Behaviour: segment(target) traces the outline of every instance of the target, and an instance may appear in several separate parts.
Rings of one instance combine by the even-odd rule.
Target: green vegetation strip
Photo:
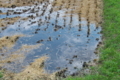
[[[1,70],[0,72],[0,78],[4,77],[3,76],[3,74]]]
[[[105,0],[103,1],[104,5],[104,11],[103,9],[104,18],[104,22],[102,26],[102,30],[103,38],[104,47],[102,48],[100,57],[101,64],[96,69],[96,67],[92,70],[95,71],[91,74],[81,77],[69,77],[65,80],[120,80],[120,0]]]

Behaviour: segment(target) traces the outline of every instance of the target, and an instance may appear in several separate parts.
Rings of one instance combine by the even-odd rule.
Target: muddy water
[[[26,68],[24,67],[28,65],[32,62],[42,56],[46,55],[50,58],[45,62],[45,68],[47,72],[53,72],[64,69],[64,68],[68,68],[67,74],[72,74],[76,72],[82,68],[84,62],[95,61],[93,60],[98,59],[99,56],[95,54],[95,51],[98,45],[101,41],[101,37],[100,30],[101,32],[101,27],[96,24],[96,21],[94,22],[95,19],[92,19],[88,17],[81,16],[77,13],[75,13],[74,9],[70,9],[70,13],[68,9],[64,8],[57,10],[53,9],[59,6],[54,7],[53,4],[52,6],[53,2],[52,0],[51,1],[47,1],[39,5],[27,6],[12,8],[0,8],[1,11],[9,14],[0,14],[0,19],[9,18],[13,18],[13,19],[14,23],[8,25],[3,27],[0,27],[0,37],[1,39],[8,36],[11,37],[14,35],[23,35],[25,36],[21,36],[11,45],[15,45],[9,48],[7,44],[4,46],[2,45],[3,48],[1,48],[0,53],[2,56],[1,60],[6,60],[9,56],[7,55],[13,54],[20,55],[20,54],[25,56],[23,57],[17,57],[17,59],[8,60],[5,62],[1,63],[3,68],[5,68],[13,72],[20,72]],[[16,20],[17,19],[14,20],[15,16],[16,17],[19,16],[20,18]],[[94,20],[92,22],[88,21],[90,20]],[[27,19],[22,19],[25,18]],[[89,20],[86,19],[88,18]]]

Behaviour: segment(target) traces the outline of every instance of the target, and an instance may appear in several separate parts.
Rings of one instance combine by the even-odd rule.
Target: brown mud
[[[102,9],[103,5],[102,4],[102,0],[64,0],[66,1],[62,0],[55,0],[55,2],[54,0],[52,4],[54,7],[55,8],[53,10],[57,11],[56,10],[66,9],[69,11],[65,12],[69,14],[70,13],[73,15],[78,14],[79,15],[79,19],[80,21],[84,20],[88,21],[88,26],[90,22],[91,23],[96,23],[97,26],[100,26],[102,22]]]
[[[20,38],[18,37],[23,37],[23,35],[15,35],[13,36],[7,36],[0,38],[0,49],[4,48],[4,47],[8,48],[12,48],[17,40]]]
[[[0,58],[0,67],[5,66],[3,65],[9,64],[9,67],[13,67],[13,65],[11,65],[8,63],[17,62],[18,59],[21,64],[22,62],[25,58],[27,54],[28,53],[32,50],[36,49],[37,48],[43,44],[38,44],[36,45],[23,45],[20,47],[21,48],[17,50],[12,52],[9,54],[7,52],[11,51],[8,49],[1,49],[0,53],[1,51],[1,53],[5,53],[7,54],[0,54],[1,55]],[[11,48],[13,47],[15,43],[13,44],[9,43],[9,44],[4,43],[3,41],[4,45],[6,44],[5,48],[6,47]],[[13,39],[13,38],[12,37],[12,39]],[[5,39],[4,38],[4,40],[5,40]]]
[[[3,14],[7,14],[5,13],[0,13],[0,15]]]
[[[12,24],[19,19],[20,19],[20,17],[17,17],[13,18],[8,18],[0,19],[0,27],[5,27],[9,24]]]
[[[23,65],[23,69],[24,67],[25,69],[19,73],[14,73],[6,70],[2,72],[4,72],[4,77],[0,79],[3,80],[59,80],[58,76],[59,77],[60,77],[65,74],[63,73],[67,70],[65,69],[52,73],[52,74],[46,72],[45,68],[44,70],[45,65],[45,61],[50,57],[44,56],[43,57],[39,57],[39,58],[34,60],[34,62],[30,63],[31,64],[25,67]],[[21,48],[14,52],[11,52],[11,54],[5,54],[1,54],[0,59],[0,67],[2,67],[6,65],[9,67],[14,67],[14,65],[9,65],[13,62],[17,62],[18,65],[18,62],[16,61],[19,61],[19,66],[21,61],[21,64],[24,60],[26,56],[26,53],[29,53],[30,51],[35,49],[42,45],[43,44],[38,44],[36,45],[22,45]],[[15,39],[17,39],[15,38],[19,36],[11,36],[13,37],[9,37],[14,40]],[[9,47],[13,47],[13,45],[9,44],[5,46]],[[4,38],[1,38],[1,40],[6,40],[6,37],[2,37]],[[3,52],[5,53],[5,51]]]
[[[25,68],[22,72],[18,73],[6,72],[5,71],[3,79],[8,80],[59,80],[59,78],[58,77],[62,76],[62,73],[63,75],[66,70],[66,69],[61,70],[57,72],[55,72],[51,74],[46,72],[44,68],[44,62],[49,58],[46,56],[42,56],[44,57],[41,57],[37,59],[34,60],[34,62],[32,62],[29,66],[25,67]]]
[[[5,56],[2,54],[1,53],[0,62],[0,67],[4,66],[4,64],[8,63],[8,64],[16,60],[21,57],[25,57],[21,54],[12,54]],[[4,57],[7,57],[5,60]]]
[[[39,2],[39,4],[44,2],[45,1],[49,1],[47,0],[8,0],[10,1],[6,0],[0,0],[0,7],[4,7],[13,8],[23,6],[30,6],[35,4],[36,6]]]
[[[7,27],[9,25],[13,24],[19,20],[27,20],[28,18],[15,17],[13,18],[6,18],[0,19],[0,27]]]
[[[12,36],[7,36],[0,38],[0,53],[4,53],[8,50],[9,52],[10,48],[11,50],[14,45],[15,45],[16,41],[20,38],[18,37],[22,37],[24,35],[16,35]],[[11,54],[0,54],[0,67],[4,66],[5,63],[10,63],[20,57],[24,57],[23,56],[22,54],[17,54],[13,53]]]
[[[29,80],[27,79],[32,80],[36,79],[39,80],[37,79],[48,80],[54,80],[55,78],[56,73],[50,74],[49,75],[46,71],[45,73],[44,64],[44,62],[49,58],[46,56],[42,56],[44,57],[41,57],[37,59],[33,60],[35,61],[28,66],[26,67],[25,68],[22,72],[18,73],[8,72],[10,71],[5,71],[4,76],[1,80],[3,79],[4,80],[4,79],[7,80],[22,80],[20,79],[25,80]],[[10,63],[15,62],[18,60],[25,59],[25,53],[26,53],[32,50],[33,49],[35,49],[41,45],[42,44],[39,44],[35,45],[23,45],[20,49],[16,51],[11,53],[12,54],[6,54],[8,55],[4,54],[1,54],[0,61],[0,67],[1,67],[7,64],[10,65]],[[11,67],[13,66],[14,67],[12,64]]]
[[[17,74],[12,73],[14,74],[9,73],[11,74],[7,73],[4,77],[6,78],[4,79],[15,80],[33,80],[38,79],[36,80],[41,79],[42,79],[42,80],[46,78],[48,78],[49,74],[45,73],[44,66],[44,62],[48,57],[45,56],[40,58],[36,59],[33,63],[32,62],[30,66],[28,66],[24,69],[25,70]]]

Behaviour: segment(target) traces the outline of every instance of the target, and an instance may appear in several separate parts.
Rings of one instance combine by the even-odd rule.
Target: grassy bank
[[[103,40],[104,46],[101,51],[100,59],[101,63],[99,66],[99,67],[93,69],[95,72],[89,75],[87,75],[83,77],[69,77],[65,80],[120,80],[120,0],[104,0],[104,11],[103,9],[104,13],[103,12],[104,16],[104,22],[102,26],[103,30],[102,28],[103,38],[104,36]]]

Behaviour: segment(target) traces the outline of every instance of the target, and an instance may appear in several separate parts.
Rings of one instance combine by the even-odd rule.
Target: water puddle
[[[69,75],[75,73],[83,67],[85,62],[93,62],[94,60],[99,58],[99,56],[95,54],[96,49],[101,41],[101,35],[100,33],[101,29],[100,25],[95,24],[101,21],[93,21],[96,19],[89,17],[83,17],[86,15],[81,15],[75,10],[74,12],[74,8],[70,8],[71,6],[75,7],[77,0],[73,0],[76,2],[73,5],[69,6],[70,10],[69,10],[65,8],[57,7],[60,5],[59,4],[54,5],[55,2],[51,0],[52,1],[44,1],[46,2],[39,4],[41,5],[36,5],[29,7],[30,6],[11,8],[0,8],[1,11],[6,13],[9,12],[9,15],[5,14],[4,15],[0,15],[0,19],[9,18],[14,18],[18,16],[20,17],[19,19],[15,20],[13,24],[10,24],[5,27],[0,27],[0,44],[0,53],[1,57],[0,60],[4,62],[0,63],[4,69],[5,68],[10,71],[18,73],[22,71],[23,71],[23,75],[26,68],[24,68],[33,62],[34,62],[34,60],[38,59],[42,56],[47,56],[48,58],[45,63],[45,70],[49,73],[53,73],[60,70],[67,68],[66,74]],[[16,58],[10,60],[9,58],[11,58],[10,55],[16,55]],[[85,12],[81,12],[81,14],[83,13],[87,15],[87,12],[83,10]],[[65,0],[69,2],[71,0]],[[55,8],[60,8],[58,10]],[[82,2],[80,3],[84,5],[85,6]],[[80,0],[83,1],[85,0]],[[16,37],[13,36],[18,36]]]

